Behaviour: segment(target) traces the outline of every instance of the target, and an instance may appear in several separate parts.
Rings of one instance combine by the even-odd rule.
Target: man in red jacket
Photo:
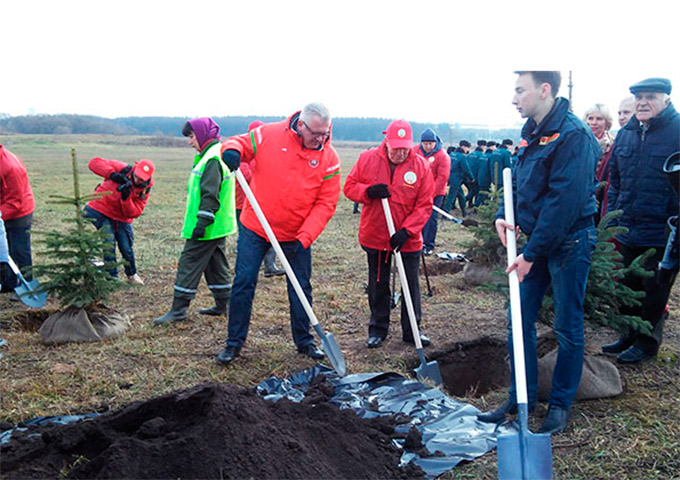
[[[391,122],[386,132],[386,137],[379,147],[370,149],[362,153],[345,181],[344,192],[349,199],[362,204],[359,232],[359,242],[367,254],[369,279],[368,288],[368,299],[371,312],[367,346],[371,348],[379,347],[388,335],[390,308],[390,268],[393,251],[401,252],[418,325],[421,318],[421,308],[418,269],[423,242],[422,231],[432,211],[434,182],[429,163],[413,149],[412,127],[403,119]],[[401,313],[402,339],[410,344],[414,341],[405,302],[402,302]],[[390,205],[396,232],[390,237],[382,204],[382,198],[390,198]],[[422,346],[429,346],[430,340],[421,333]]]
[[[415,153],[425,158],[429,163],[434,181],[433,204],[440,208],[442,208],[446,193],[446,189],[450,172],[451,161],[449,156],[442,148],[442,141],[432,129],[428,128],[421,134],[421,142],[418,146],[414,147]],[[426,255],[431,255],[435,247],[435,243],[437,231],[438,212],[432,210],[429,218],[423,230],[423,241],[424,245],[423,252]]]
[[[102,197],[90,201],[84,208],[84,217],[91,219],[97,229],[104,229],[111,235],[109,247],[104,253],[104,261],[116,263],[116,242],[120,250],[122,256],[127,262],[124,267],[128,282],[135,284],[143,285],[143,280],[138,276],[133,248],[134,236],[132,225],[132,221],[141,215],[146,206],[153,183],[152,176],[155,167],[151,160],[143,159],[132,166],[116,160],[110,160],[97,157],[90,160],[89,167],[92,172],[104,178],[103,182],[96,187],[95,193],[104,193]],[[117,266],[113,266],[108,272],[114,277],[118,277],[118,271]]]
[[[30,268],[32,264],[30,233],[35,203],[26,168],[19,157],[0,145],[0,210],[5,224],[9,254],[21,270],[27,280],[32,279]],[[17,286],[18,280],[7,264],[1,264],[0,269],[0,283],[4,292],[11,292]]]
[[[331,117],[325,106],[313,102],[284,121],[262,125],[247,133],[227,139],[222,148],[222,159],[231,170],[237,169],[242,161],[251,164],[252,179],[249,185],[282,248],[310,304],[312,299],[311,275],[312,271],[311,246],[334,214],[340,193],[340,170],[339,157],[330,143],[331,129]],[[271,245],[250,203],[245,202],[240,218],[243,227],[239,233],[235,274],[229,306],[228,337],[225,348],[216,358],[219,363],[228,364],[238,356],[247,336],[259,268]],[[310,321],[289,280],[287,286],[290,306],[292,335],[298,352],[315,359],[325,358],[323,352],[316,347],[309,329]]]

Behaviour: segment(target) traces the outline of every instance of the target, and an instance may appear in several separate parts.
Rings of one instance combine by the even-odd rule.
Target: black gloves
[[[131,193],[132,189],[132,184],[133,183],[128,180],[127,182],[121,185],[116,189],[120,192],[121,192],[121,199],[124,201],[128,199]]]
[[[120,184],[124,184],[129,181],[129,180],[125,174],[118,172],[113,171],[109,176],[109,180],[110,179],[115,182]]]
[[[199,240],[203,237],[205,236],[205,232],[206,228],[204,225],[197,224],[192,233],[191,239],[194,240]]]
[[[232,172],[236,171],[239,167],[241,162],[241,155],[237,150],[229,149],[222,152],[222,160]]]
[[[390,245],[393,251],[397,252],[401,249],[408,239],[409,235],[406,229],[402,228],[393,234],[390,239]]]
[[[366,193],[368,197],[374,199],[378,199],[387,198],[391,196],[389,192],[387,184],[376,184],[367,188]]]

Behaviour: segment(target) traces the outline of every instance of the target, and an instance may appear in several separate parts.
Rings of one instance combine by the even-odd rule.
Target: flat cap
[[[670,95],[671,91],[671,83],[669,79],[661,78],[648,78],[630,86],[630,92],[634,94],[645,91],[650,92],[659,92],[664,93]]]

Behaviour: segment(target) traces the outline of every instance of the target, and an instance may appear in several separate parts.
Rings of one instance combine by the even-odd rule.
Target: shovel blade
[[[45,292],[39,292],[39,284],[37,280],[33,280],[29,282],[23,281],[26,283],[22,283],[14,289],[15,291],[21,301],[26,305],[33,308],[40,308],[45,305],[47,296]]]
[[[550,436],[546,434],[533,434],[528,432],[523,435],[519,433],[513,433],[499,436],[497,452],[498,460],[498,476],[499,480],[529,479],[534,480],[549,480],[553,479],[552,470],[552,457]]]
[[[439,386],[443,385],[443,382],[440,369],[437,361],[426,362],[422,362],[419,367],[414,370],[418,379],[421,381],[428,381],[432,382],[436,385]]]
[[[336,372],[340,377],[344,377],[346,374],[346,366],[344,358],[339,346],[332,333],[328,333],[320,336],[322,344],[322,348]]]

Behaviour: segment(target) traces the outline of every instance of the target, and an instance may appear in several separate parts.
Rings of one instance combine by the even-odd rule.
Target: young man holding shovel
[[[222,148],[222,158],[232,170],[237,169],[242,161],[251,164],[252,178],[249,186],[284,253],[310,305],[312,301],[311,275],[312,271],[311,245],[321,233],[335,211],[340,191],[340,168],[339,157],[330,143],[331,129],[331,117],[325,106],[313,102],[283,121],[263,125],[245,134],[226,139]],[[243,227],[238,238],[234,283],[229,304],[228,338],[224,349],[217,357],[218,363],[228,364],[238,357],[247,337],[259,268],[271,244],[250,202],[245,202],[240,218]],[[290,280],[286,278],[290,308],[292,336],[298,352],[314,359],[324,358],[324,353],[314,345],[314,338],[310,332],[310,319]]]
[[[537,402],[538,374],[535,325],[542,300],[548,287],[552,284],[555,309],[554,328],[558,341],[558,356],[553,374],[548,413],[540,429],[540,433],[556,433],[566,429],[570,409],[580,382],[584,355],[584,297],[596,235],[593,217],[596,211],[594,172],[600,149],[588,126],[569,111],[569,100],[556,97],[561,79],[559,72],[541,71],[519,71],[513,102],[523,118],[528,119],[522,130],[522,139],[513,178],[515,205],[516,233],[524,232],[529,240],[506,272],[516,270],[519,277],[529,411]],[[479,420],[487,422],[502,422],[506,415],[518,412],[514,380],[507,399],[499,408],[478,416]],[[506,246],[506,229],[513,229],[504,219],[504,205],[502,202],[494,224],[502,243]],[[508,320],[509,350],[512,359],[512,328]]]
[[[359,242],[367,255],[369,279],[368,288],[368,299],[371,312],[367,348],[378,348],[388,336],[390,308],[390,272],[393,251],[401,251],[409,289],[412,298],[417,324],[421,319],[421,307],[418,271],[423,241],[422,231],[432,212],[434,183],[429,163],[413,149],[412,127],[404,120],[396,120],[388,125],[385,138],[379,147],[370,149],[362,153],[347,178],[344,187],[344,193],[349,199],[362,204],[359,232]],[[401,312],[402,340],[411,344],[414,340],[405,302],[402,302]],[[396,232],[390,237],[382,204],[382,198],[389,198]],[[421,333],[421,341],[424,347],[430,345],[430,340]]]

